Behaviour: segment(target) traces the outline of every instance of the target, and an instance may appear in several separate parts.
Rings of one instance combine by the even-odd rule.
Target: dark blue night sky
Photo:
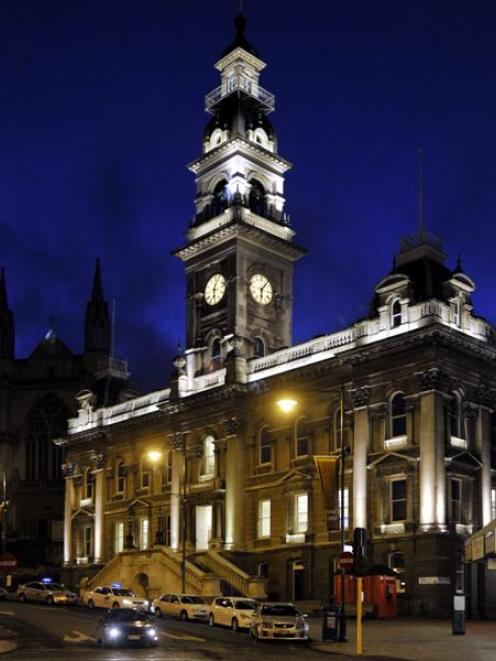
[[[237,0],[83,2],[7,0],[0,6],[0,263],[6,267],[10,303],[15,312],[18,356],[28,355],[45,334],[53,316],[57,333],[74,352],[82,350],[83,320],[96,256],[101,256],[106,297],[117,301],[117,344],[141,389],[166,385],[177,338],[184,338],[184,282],[182,264],[169,251],[181,244],[193,210],[194,180],[184,165],[199,155],[206,118],[202,97],[219,83],[213,64],[233,37]],[[477,312],[496,322],[495,214],[496,200],[496,2],[480,0],[335,0],[275,1],[247,0],[248,36],[268,65],[260,82],[276,95],[276,113],[271,117],[278,132],[280,154],[295,164],[287,180],[287,205],[299,242],[311,252],[296,268],[294,342],[338,329],[366,314],[373,284],[388,272],[401,235],[415,231],[416,199],[416,149],[425,148],[425,208],[428,228],[444,237],[450,266],[461,251],[465,270],[479,283],[474,300]]]

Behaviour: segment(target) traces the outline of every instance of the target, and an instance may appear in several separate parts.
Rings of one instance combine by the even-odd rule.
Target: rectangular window
[[[453,478],[450,480],[451,496],[451,518],[453,522],[458,523],[462,523],[462,485],[461,480]]]
[[[149,518],[142,518],[140,521],[140,549],[147,549],[149,546]]]
[[[151,484],[151,470],[148,462],[146,459],[142,461],[141,468],[141,488],[145,489],[149,489]]]
[[[297,456],[305,456],[309,454],[309,439],[308,435],[302,435],[297,438],[296,450]]]
[[[163,469],[162,480],[163,486],[170,484],[172,481],[172,451],[168,451],[163,465]]]
[[[202,474],[207,476],[211,476],[215,475],[215,442],[213,436],[208,436],[204,439],[203,446],[204,444],[203,453],[203,467]]]
[[[491,518],[494,519],[496,518],[496,488],[492,488],[491,491]]]
[[[85,527],[84,530],[84,543],[83,554],[86,558],[91,556],[92,538],[92,531],[91,527]]]
[[[116,469],[116,493],[123,494],[125,489],[125,467],[122,461],[118,463]]]
[[[391,481],[390,489],[391,507],[391,521],[404,521],[407,517],[407,483],[406,479],[397,479]]]
[[[308,494],[296,494],[294,504],[295,505],[294,530],[295,533],[306,533],[308,529]]]
[[[123,551],[124,545],[124,522],[116,522],[114,530],[114,553],[119,553]]]
[[[268,464],[272,462],[272,448],[271,439],[268,432],[263,432],[261,436],[260,443],[260,464]]]
[[[258,538],[266,538],[270,537],[271,533],[271,500],[262,500],[258,502],[258,517],[257,534]]]
[[[339,488],[338,493],[338,500],[339,516],[340,516],[339,523],[339,527],[341,524],[341,512],[343,516],[343,520],[344,530],[349,529],[350,523],[349,498],[349,489],[345,487],[344,492],[344,498],[342,498],[342,492]]]

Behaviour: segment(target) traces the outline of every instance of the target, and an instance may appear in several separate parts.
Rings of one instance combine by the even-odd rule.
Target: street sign
[[[0,569],[12,569],[16,567],[17,567],[17,559],[14,555],[10,554],[3,554],[1,555],[0,556]]]
[[[355,562],[355,558],[353,554],[349,552],[345,552],[340,555],[338,562],[340,568],[342,569],[349,570],[353,569]]]

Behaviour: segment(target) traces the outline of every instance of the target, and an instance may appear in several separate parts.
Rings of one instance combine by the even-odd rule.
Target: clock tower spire
[[[293,242],[294,233],[285,210],[284,177],[292,165],[279,154],[276,134],[269,116],[275,108],[275,96],[261,86],[259,80],[265,65],[258,52],[245,36],[246,18],[241,12],[235,19],[236,36],[214,67],[220,72],[220,85],[205,97],[205,109],[211,116],[204,133],[202,155],[188,166],[196,178],[195,215],[187,232],[187,244],[174,253],[185,262],[187,281],[187,340],[188,373],[200,374],[218,369],[230,362],[235,365],[235,380],[244,381],[247,359],[269,353],[291,344],[293,263],[306,252]]]

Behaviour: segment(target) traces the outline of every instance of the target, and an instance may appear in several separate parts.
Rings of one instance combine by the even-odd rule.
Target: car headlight
[[[124,599],[123,601],[123,605],[129,606],[133,606],[132,605],[133,602],[129,599]]]
[[[156,635],[156,630],[155,628],[151,628],[147,630],[147,634],[152,637],[155,637]]]
[[[111,638],[117,638],[120,634],[121,633],[119,628],[115,627],[111,627],[109,631],[109,634]]]

